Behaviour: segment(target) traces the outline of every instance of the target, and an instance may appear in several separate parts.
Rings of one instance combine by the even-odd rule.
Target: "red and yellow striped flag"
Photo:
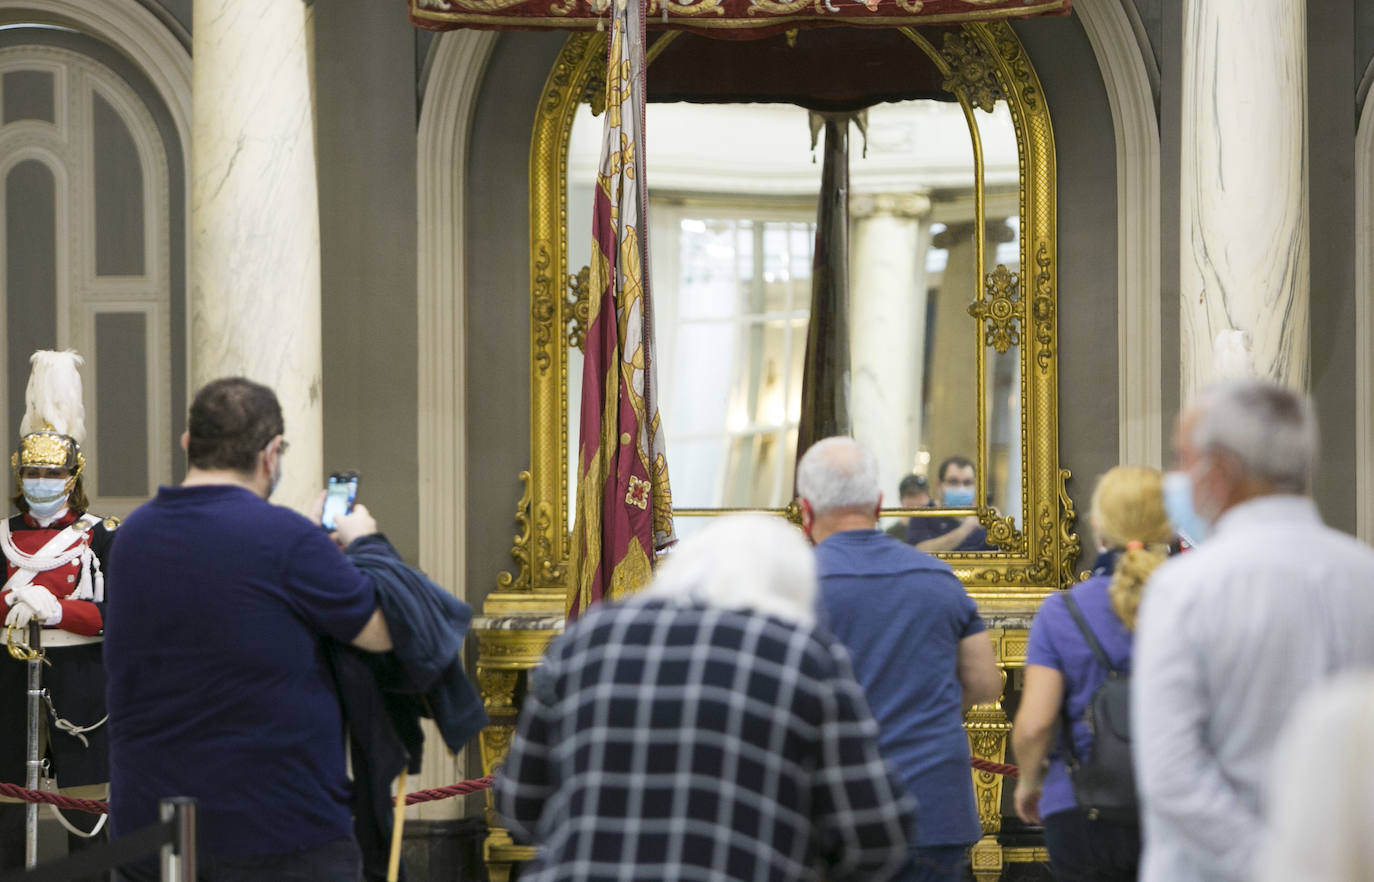
[[[567,615],[573,619],[601,600],[618,598],[648,584],[655,556],[675,540],[663,431],[655,397],[652,315],[647,266],[647,192],[644,173],[645,41],[643,0],[614,0],[607,70],[604,138],[593,206],[590,313],[584,349],[576,517],[572,548],[574,586]]]

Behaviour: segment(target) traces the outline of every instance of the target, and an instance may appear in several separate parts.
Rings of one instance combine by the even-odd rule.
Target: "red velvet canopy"
[[[932,25],[1068,14],[1072,0],[852,0],[649,0],[649,28],[689,31],[726,39],[755,38],[795,29],[834,25],[853,27],[891,27],[901,25]],[[606,0],[408,0],[410,19],[417,26],[435,31],[461,28],[589,30],[605,20]]]

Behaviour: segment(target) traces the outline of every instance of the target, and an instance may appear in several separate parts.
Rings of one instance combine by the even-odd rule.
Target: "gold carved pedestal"
[[[530,671],[538,664],[550,642],[562,629],[563,617],[545,614],[519,614],[480,617],[474,623],[479,648],[476,675],[490,724],[479,736],[483,774],[491,774],[504,759],[509,749],[519,710],[516,698]],[[484,856],[491,882],[508,882],[512,863],[531,859],[534,853],[532,847],[515,844],[496,818],[492,790],[488,789],[485,795],[486,820],[490,831],[484,844]]]
[[[1049,853],[1042,847],[1004,847],[999,840],[1002,826],[1002,807],[1004,788],[1015,783],[991,772],[972,770],[976,800],[983,836],[971,849],[970,858],[974,878],[980,882],[993,882],[1000,879],[1007,863],[1047,862]],[[977,705],[966,714],[965,725],[972,756],[998,763],[1006,763],[1008,741],[1012,726],[1003,708],[1002,699],[989,704]],[[1024,666],[1029,624],[1033,611],[1022,614],[1012,613],[989,615],[989,624],[998,624],[1002,627],[989,627],[988,633],[994,644],[999,665],[1004,673],[1004,697],[1006,693],[1007,671]]]
[[[516,700],[529,671],[537,665],[550,642],[562,630],[563,618],[544,612],[526,611],[503,615],[488,615],[474,621],[479,647],[477,678],[491,723],[479,736],[483,773],[490,774],[507,755],[519,710]],[[999,840],[1002,823],[1001,807],[1006,779],[991,772],[971,771],[983,836],[971,849],[972,871],[977,882],[993,882],[1000,879],[1007,864],[1049,860],[1044,847],[1004,847]],[[1006,762],[1011,725],[1000,701],[973,707],[964,718],[972,755],[998,763]],[[508,882],[512,865],[533,858],[533,848],[515,844],[495,816],[491,790],[486,791],[486,819],[490,831],[483,847],[491,882]],[[1003,671],[1024,666],[1030,614],[992,614],[989,631]]]

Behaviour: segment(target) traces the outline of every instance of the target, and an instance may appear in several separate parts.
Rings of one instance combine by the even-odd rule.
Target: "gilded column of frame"
[[[560,610],[566,597],[568,417],[566,282],[568,278],[566,182],[569,138],[576,111],[598,78],[604,77],[605,33],[595,32],[570,34],[548,78],[535,116],[530,156],[530,405],[531,409],[530,520],[530,589],[558,597]]]

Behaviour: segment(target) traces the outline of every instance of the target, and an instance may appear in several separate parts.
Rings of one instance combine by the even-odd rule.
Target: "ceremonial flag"
[[[572,547],[572,575],[576,580],[567,615],[573,619],[601,600],[618,598],[648,584],[655,555],[675,541],[664,438],[655,396],[652,315],[647,264],[647,193],[644,171],[645,21],[642,0],[614,0],[607,68],[604,138],[593,205],[590,311],[584,349],[576,516]]]

